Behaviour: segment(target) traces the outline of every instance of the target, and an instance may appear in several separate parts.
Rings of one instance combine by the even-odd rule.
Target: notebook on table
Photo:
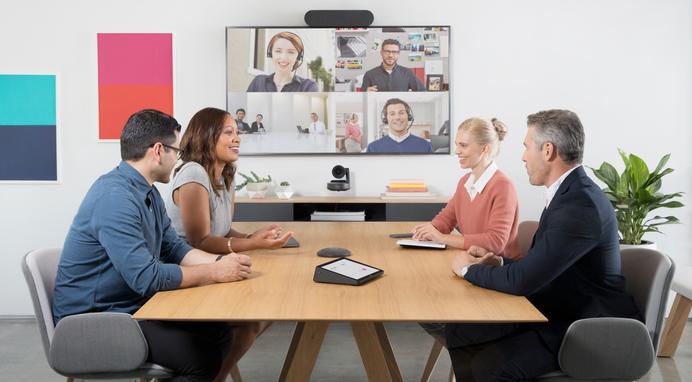
[[[419,248],[436,249],[446,249],[446,244],[429,241],[423,241],[408,239],[404,240],[397,240],[397,244],[403,247]]]

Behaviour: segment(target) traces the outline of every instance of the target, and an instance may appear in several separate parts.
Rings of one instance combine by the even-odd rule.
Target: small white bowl
[[[278,198],[283,199],[290,199],[294,193],[294,191],[289,189],[285,189],[287,190],[277,190],[276,193]]]

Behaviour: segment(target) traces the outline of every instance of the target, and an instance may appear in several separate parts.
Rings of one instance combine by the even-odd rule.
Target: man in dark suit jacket
[[[445,328],[446,339],[457,380],[519,380],[530,379],[559,369],[557,354],[566,330],[572,322],[584,318],[604,316],[641,318],[633,300],[625,291],[625,281],[620,269],[619,240],[617,222],[611,204],[601,190],[586,174],[580,164],[583,156],[584,132],[576,113],[564,110],[549,110],[530,115],[528,119],[528,130],[524,141],[525,151],[522,159],[525,163],[531,184],[547,186],[546,204],[530,249],[524,258],[517,261],[501,258],[480,248],[472,248],[457,255],[453,262],[453,271],[475,285],[507,293],[524,296],[548,318],[548,323],[522,324],[448,324]]]
[[[240,108],[236,110],[236,119],[237,128],[240,134],[247,134],[251,133],[250,129],[250,125],[243,121],[245,117],[246,113],[246,111],[242,108]]]

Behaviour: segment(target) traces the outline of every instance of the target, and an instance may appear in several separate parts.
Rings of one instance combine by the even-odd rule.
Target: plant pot
[[[649,249],[656,250],[657,248],[656,243],[644,240],[639,244],[624,244],[620,241],[620,247],[621,251],[627,249],[635,249],[633,248],[642,249]]]
[[[278,186],[275,191],[278,198],[283,199],[290,199],[294,193],[294,192],[290,186]]]
[[[269,183],[263,182],[259,183],[249,183],[246,185],[248,196],[251,198],[264,198],[269,188]]]

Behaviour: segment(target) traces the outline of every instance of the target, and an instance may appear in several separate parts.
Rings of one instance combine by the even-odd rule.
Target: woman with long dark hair
[[[214,108],[205,108],[196,113],[190,121],[181,140],[181,164],[175,169],[169,192],[164,196],[167,212],[178,235],[185,238],[193,247],[221,255],[255,249],[272,249],[281,248],[291,236],[291,232],[282,233],[281,228],[274,224],[264,227],[253,233],[241,233],[231,228],[233,212],[235,163],[238,159],[240,140],[235,120],[226,111]],[[233,342],[219,377],[224,377],[250,347],[258,335],[271,324],[267,322],[250,322],[248,323],[233,323]]]

